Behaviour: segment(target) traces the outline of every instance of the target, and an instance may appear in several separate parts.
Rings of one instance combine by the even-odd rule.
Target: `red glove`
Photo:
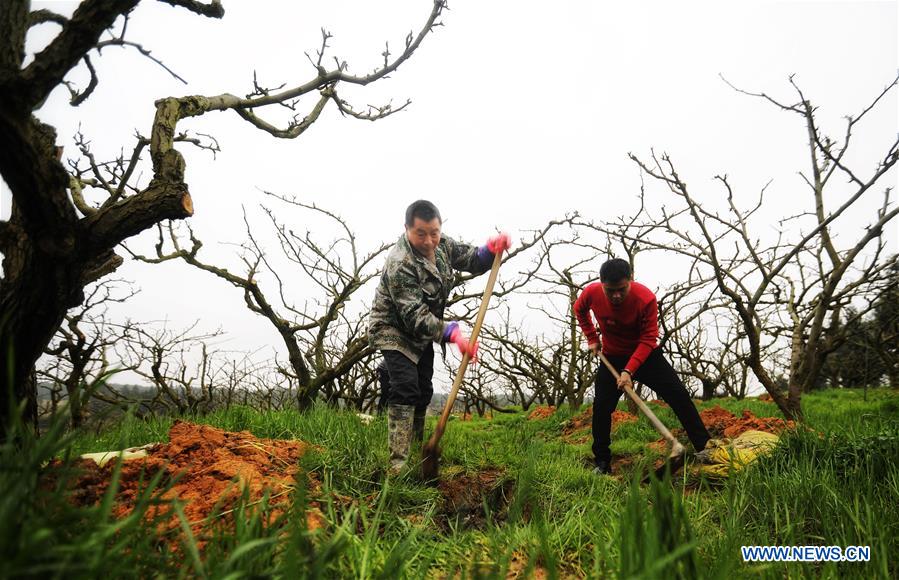
[[[511,239],[508,233],[502,232],[489,238],[486,245],[490,252],[495,255],[509,249],[511,246]]]
[[[477,360],[478,343],[476,341],[472,343],[468,339],[464,337],[460,329],[456,323],[447,326],[446,341],[454,343],[459,349],[461,355],[469,354],[470,360],[473,362]]]

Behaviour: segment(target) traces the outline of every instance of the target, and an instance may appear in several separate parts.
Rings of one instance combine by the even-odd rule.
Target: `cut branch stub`
[[[186,184],[179,182],[172,183],[160,180],[154,180],[148,189],[118,204],[85,219],[91,235],[91,244],[94,248],[104,250],[112,247],[131,236],[135,235],[165,219],[182,219],[193,215],[192,201]]]

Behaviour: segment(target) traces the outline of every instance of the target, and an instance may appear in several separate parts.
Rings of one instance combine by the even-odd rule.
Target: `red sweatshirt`
[[[574,304],[574,312],[578,322],[590,345],[598,342],[597,330],[590,315],[591,309],[599,327],[599,331],[602,336],[602,349],[604,354],[616,356],[631,356],[625,368],[633,375],[657,345],[658,333],[658,310],[656,296],[645,286],[636,282],[631,282],[630,290],[622,304],[616,307],[608,301],[601,283],[596,282],[586,286]]]

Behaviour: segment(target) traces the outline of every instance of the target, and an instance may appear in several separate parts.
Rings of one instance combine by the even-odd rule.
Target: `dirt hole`
[[[443,476],[437,487],[441,496],[441,507],[436,519],[438,526],[446,533],[453,527],[464,529],[484,529],[489,521],[495,524],[505,521],[514,490],[514,480],[508,476],[503,469],[491,468],[474,473],[465,472]]]

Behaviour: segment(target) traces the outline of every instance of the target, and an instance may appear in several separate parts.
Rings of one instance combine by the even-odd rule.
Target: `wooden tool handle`
[[[461,363],[458,369],[450,392],[441,416],[429,441],[429,445],[435,445],[442,436],[456,397],[465,373],[470,361],[469,353],[464,353]],[[498,274],[499,267],[502,260],[502,252],[497,252],[495,256],[470,339],[471,345],[475,344],[479,335]]]
[[[625,386],[622,390],[630,397],[661,435],[672,444],[672,455],[680,454],[683,450],[683,446],[673,435],[670,431],[658,418],[640,397],[629,387]],[[598,355],[602,362],[612,374],[616,381],[619,379],[620,375],[617,370],[601,352],[597,352]],[[674,453],[676,449],[679,453]]]

